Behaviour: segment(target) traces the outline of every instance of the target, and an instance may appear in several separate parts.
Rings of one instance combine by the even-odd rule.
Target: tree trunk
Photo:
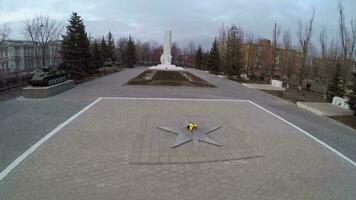
[[[42,66],[45,66],[45,59],[46,55],[45,52],[45,48],[42,48]]]
[[[304,62],[306,62],[307,50],[303,50],[302,64],[301,65],[299,72],[299,76],[298,89],[301,90],[304,78],[304,71],[306,63]]]

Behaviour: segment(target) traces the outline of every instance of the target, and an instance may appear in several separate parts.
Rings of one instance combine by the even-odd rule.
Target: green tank
[[[45,66],[33,72],[32,79],[31,77],[30,84],[33,86],[51,86],[60,83],[64,82],[69,78],[67,73],[66,72],[62,70],[58,70],[56,66]]]

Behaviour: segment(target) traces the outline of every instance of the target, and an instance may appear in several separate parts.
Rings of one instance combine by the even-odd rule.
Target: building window
[[[20,62],[18,60],[17,62],[16,60],[15,65],[16,70],[19,70],[20,66]]]
[[[19,47],[15,47],[15,56],[19,56],[19,52],[20,48]]]

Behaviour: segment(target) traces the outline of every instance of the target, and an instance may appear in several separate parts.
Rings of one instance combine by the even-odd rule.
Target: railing
[[[19,82],[13,83],[4,84],[4,85],[0,87],[0,92],[2,92],[15,88],[25,85],[29,84],[28,83],[28,81],[23,81]]]

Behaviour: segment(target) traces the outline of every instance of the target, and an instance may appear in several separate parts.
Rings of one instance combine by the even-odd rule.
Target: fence
[[[31,76],[31,72],[29,71],[22,71],[20,72],[13,73],[7,74],[0,74],[0,92],[1,92],[14,88],[22,86],[28,84],[28,82]]]
[[[321,92],[314,90],[303,88],[301,89],[306,92],[307,92],[316,96],[318,96],[324,98],[325,94],[322,92]],[[289,87],[294,89],[298,89],[298,87],[299,86],[295,85],[290,84]]]

